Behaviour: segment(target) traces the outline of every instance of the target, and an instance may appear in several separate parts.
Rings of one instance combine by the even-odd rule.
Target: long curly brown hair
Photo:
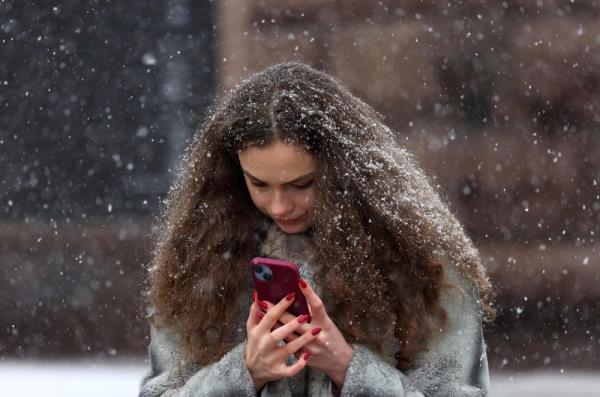
[[[238,151],[253,146],[266,147],[277,139],[287,143],[300,145],[315,156],[320,166],[312,238],[322,266],[314,278],[324,287],[322,299],[328,303],[329,314],[349,343],[362,343],[379,352],[383,352],[385,343],[394,338],[401,342],[395,357],[399,369],[409,369],[416,354],[423,350],[434,329],[445,326],[447,317],[439,301],[440,288],[448,287],[443,278],[442,261],[452,262],[479,292],[484,319],[493,319],[494,310],[490,302],[491,286],[481,265],[477,251],[457,220],[442,201],[410,154],[396,143],[393,132],[384,124],[380,115],[352,94],[331,76],[299,63],[287,63],[272,66],[250,77],[237,86],[219,103],[186,150],[179,173],[162,210],[151,272],[149,297],[153,310],[152,321],[158,326],[175,326],[183,335],[186,357],[199,365],[205,365],[219,358],[237,342],[233,330],[247,315],[246,297],[250,292],[247,262],[258,253],[267,218],[254,207],[246,187],[238,158]]]

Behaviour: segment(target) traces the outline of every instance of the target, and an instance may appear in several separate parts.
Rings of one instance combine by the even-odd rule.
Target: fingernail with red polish
[[[288,301],[290,301],[294,300],[295,296],[295,293],[291,293],[289,294],[284,298]]]
[[[260,308],[266,311],[267,309],[268,311],[268,306],[265,302],[258,300],[257,303]]]
[[[311,353],[309,352],[305,352],[303,356],[303,358],[306,362],[311,356]]]
[[[255,302],[256,302],[257,294],[256,290],[253,290],[252,297],[252,301]]]
[[[312,335],[316,335],[321,332],[321,328],[317,327],[313,329],[312,328],[311,333]]]
[[[307,314],[303,315],[302,315],[298,317],[298,321],[299,323],[303,323],[307,321],[309,319],[309,315],[305,315]]]
[[[300,278],[299,283],[302,288],[306,288],[307,287],[307,283],[303,280],[305,279],[301,279]]]
[[[261,312],[256,312],[257,317],[260,319],[262,319],[264,316],[265,315]]]

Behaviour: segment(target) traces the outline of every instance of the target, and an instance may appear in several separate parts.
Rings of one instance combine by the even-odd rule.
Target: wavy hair
[[[318,283],[324,286],[323,298],[328,304],[330,315],[349,343],[362,343],[381,353],[392,338],[401,342],[395,355],[397,369],[409,369],[417,353],[423,351],[433,331],[446,325],[446,315],[439,301],[440,289],[446,286],[441,265],[446,261],[453,263],[478,291],[485,320],[492,320],[491,286],[482,267],[477,250],[410,154],[397,144],[393,132],[384,124],[381,116],[332,77],[300,63],[287,63],[272,66],[251,76],[230,91],[215,107],[186,150],[176,181],[170,191],[159,218],[161,232],[157,235],[150,284],[149,298],[154,310],[152,321],[159,326],[176,325],[184,339],[186,357],[200,365],[205,365],[219,358],[236,344],[234,329],[249,309],[242,304],[249,289],[247,263],[258,251],[268,219],[254,207],[244,182],[237,151],[253,146],[265,147],[277,140],[303,147],[314,155],[320,166],[312,238],[322,266],[315,276]]]

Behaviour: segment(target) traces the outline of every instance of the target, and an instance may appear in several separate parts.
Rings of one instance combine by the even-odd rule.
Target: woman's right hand
[[[286,362],[287,358],[298,351],[317,336],[321,329],[315,328],[310,332],[306,332],[283,346],[278,345],[280,341],[290,337],[297,329],[301,327],[308,317],[300,316],[295,321],[291,321],[284,325],[272,330],[286,310],[294,302],[294,294],[289,295],[273,306],[263,315],[260,304],[266,309],[267,305],[256,300],[254,295],[247,323],[247,342],[245,355],[246,365],[253,379],[257,391],[261,389],[267,382],[294,376],[302,370],[310,357],[310,353],[306,353],[289,367]]]

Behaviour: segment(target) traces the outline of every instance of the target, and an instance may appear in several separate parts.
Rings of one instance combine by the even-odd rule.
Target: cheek
[[[256,189],[250,188],[249,192],[252,200],[256,207],[262,208],[265,207],[268,201],[266,198],[266,195],[259,192]]]
[[[252,201],[256,207],[260,207],[264,205],[263,203],[265,200],[265,195],[260,192],[257,188],[252,186],[248,183],[246,183],[246,186],[249,194]]]
[[[314,191],[305,192],[299,200],[301,204],[302,207],[308,210],[312,210],[313,206],[314,206],[315,196],[315,191],[313,190]]]

